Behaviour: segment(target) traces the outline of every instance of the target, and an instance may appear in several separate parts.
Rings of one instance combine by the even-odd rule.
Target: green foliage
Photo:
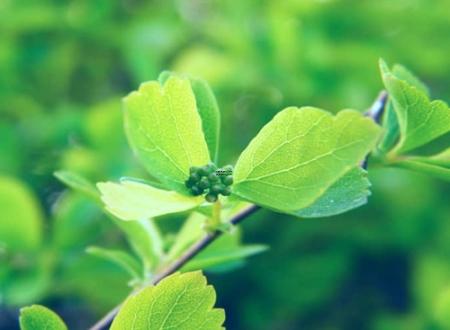
[[[148,171],[154,175],[170,188],[186,194],[184,183],[189,174],[189,168],[193,166],[200,166],[209,162],[210,158],[208,149],[202,129],[202,122],[196,105],[196,101],[189,80],[172,76],[162,86],[156,81],[144,83],[140,86],[139,90],[131,93],[124,100],[126,132],[131,145]]]
[[[178,329],[182,330],[199,329],[212,330],[223,329],[222,325],[225,319],[225,315],[223,309],[213,309],[216,299],[216,295],[214,289],[207,285],[205,277],[199,272],[192,272],[181,274],[177,273],[165,278],[156,286],[148,287],[127,299],[114,320],[111,329],[116,330],[127,329],[131,327],[136,330],[153,329]]]
[[[55,177],[65,184],[73,189],[81,192],[85,194],[94,199],[99,199],[99,195],[98,191],[93,184],[83,177],[78,174],[68,171],[58,171],[54,173]]]
[[[290,213],[310,206],[320,198],[342,176],[361,161],[364,157],[374,146],[380,131],[378,127],[371,119],[363,117],[360,113],[350,110],[341,111],[334,117],[328,112],[313,108],[288,108],[276,115],[272,121],[263,128],[241,155],[236,165],[233,193],[257,204],[281,211]]]
[[[394,152],[400,153],[412,150],[425,144],[450,131],[450,110],[445,102],[438,100],[430,101],[420,82],[408,76],[408,80],[413,80],[413,83],[409,83],[405,80],[402,80],[402,76],[396,75],[390,72],[385,63],[381,62],[381,68],[383,80],[391,98],[399,121],[400,133],[400,138],[398,143],[395,147]]]
[[[11,251],[32,251],[38,249],[42,243],[43,217],[40,207],[34,196],[29,189],[21,182],[13,178],[2,176],[0,179],[0,207],[2,214],[2,219],[0,222],[0,243],[4,249]]]
[[[202,199],[198,197],[188,197],[175,192],[157,189],[151,186],[134,181],[123,180],[121,183],[106,182],[96,184],[101,193],[101,198],[105,205],[107,211],[122,220],[133,220],[148,219],[162,215],[184,211],[194,208],[202,202]]]
[[[140,264],[138,260],[134,257],[126,252],[121,250],[114,250],[93,246],[86,248],[86,252],[90,254],[110,261],[116,264],[126,271],[134,279],[141,279],[143,275],[143,271]]]
[[[335,215],[345,212],[363,205],[367,203],[367,199],[370,194],[370,183],[367,177],[367,172],[359,167],[355,167],[346,173],[331,186],[326,191],[315,203],[308,207],[295,212],[294,215],[302,217],[323,217]]]
[[[37,305],[33,305],[31,306],[22,308],[20,314],[20,326],[21,330],[35,330],[39,329],[54,330],[67,330],[67,326],[65,324],[59,316],[49,309],[43,306]]]
[[[218,104],[213,92],[206,81],[198,78],[188,77],[192,90],[195,96],[196,104],[202,123],[202,127],[211,158],[215,161],[217,161],[219,143],[220,127],[220,114]],[[169,77],[176,75],[175,73],[166,71],[159,75],[158,80],[161,84],[165,83]]]

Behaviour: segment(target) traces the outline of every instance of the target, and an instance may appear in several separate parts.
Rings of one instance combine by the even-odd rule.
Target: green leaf
[[[423,156],[414,156],[408,157],[408,159],[413,160],[414,160],[442,167],[450,168],[450,148],[447,149],[435,155],[427,157]]]
[[[425,144],[450,131],[450,111],[446,103],[440,100],[430,101],[425,92],[404,80],[400,79],[390,72],[384,62],[380,62],[383,79],[385,86],[388,91],[398,118],[400,130],[400,138],[394,150],[396,153],[400,153],[412,150]]]
[[[42,244],[43,216],[42,211],[35,197],[28,187],[21,182],[15,179],[7,177],[0,177],[0,209],[2,214],[0,224],[0,246],[12,251],[34,251]]]
[[[85,178],[81,176],[76,173],[69,171],[64,171],[63,170],[54,172],[55,177],[65,184],[69,187],[86,195],[91,198],[95,200],[99,200],[100,196],[98,191],[92,183]]]
[[[163,240],[159,231],[153,219],[147,219],[132,221],[123,221],[112,217],[112,218],[115,223],[126,235],[128,241],[133,249],[143,262],[145,270],[152,270],[157,267],[163,255]]]
[[[217,156],[219,140],[220,126],[220,111],[214,94],[207,82],[201,79],[186,76],[185,78],[189,79],[196,101],[197,108],[202,121],[203,132],[204,132],[206,142],[208,146],[209,152],[213,159],[217,162]],[[177,74],[172,72],[164,71],[159,75],[158,81],[162,84],[166,82],[169,77]]]
[[[113,250],[94,246],[86,248],[86,252],[90,254],[110,261],[117,265],[131,275],[132,278],[138,279],[142,278],[143,274],[142,268],[138,261],[131,255],[124,251],[120,250]]]
[[[166,330],[171,329],[184,330],[201,329],[210,330],[223,329],[222,325],[225,319],[225,315],[223,309],[213,309],[216,299],[216,295],[212,286],[207,285],[206,278],[199,272],[192,272],[183,274],[177,273],[163,279],[158,285],[146,288],[137,294],[127,299],[112,324],[111,330],[121,330],[125,329],[144,330]]]
[[[282,111],[258,133],[241,155],[237,162],[234,175],[236,180],[233,189],[233,193],[244,199],[269,208],[284,212],[296,212],[311,205],[317,200],[340,178],[352,168],[356,166],[374,146],[381,130],[372,120],[353,110],[344,110],[333,116],[328,112],[311,107],[297,108],[291,107]]]
[[[137,220],[148,219],[167,214],[185,211],[194,208],[204,201],[201,196],[197,197],[188,197],[172,191],[157,189],[151,186],[134,181],[123,181],[119,183],[107,182],[99,182],[97,186],[101,193],[101,198],[107,211],[122,220]]]
[[[424,173],[442,180],[450,181],[450,168],[448,168],[433,164],[429,162],[422,161],[418,159],[414,159],[414,157],[409,158],[395,162],[393,165],[399,167],[415,171]]]
[[[337,181],[312,205],[292,214],[301,217],[325,217],[340,214],[361,206],[367,203],[368,196],[370,195],[370,183],[367,177],[367,172],[363,169],[359,167],[355,167],[348,172]]]
[[[172,76],[161,86],[158,82],[154,81],[141,84],[138,91],[134,91],[124,99],[125,119],[125,128],[130,144],[149,172],[171,189],[187,194],[187,189],[184,184],[189,175],[189,167],[194,166],[201,166],[207,164],[211,159],[202,129],[202,122],[197,109],[195,97],[188,79]]]
[[[384,131],[383,136],[379,144],[379,148],[382,153],[386,153],[394,147],[399,138],[400,132],[397,116],[393,106],[392,102],[389,98],[386,107],[385,114],[383,117],[383,125]],[[393,66],[392,72],[390,72],[386,64],[381,58],[380,63],[380,69],[383,74],[392,73],[396,77],[401,80],[403,80],[429,95],[429,91],[425,84],[421,81],[412,73],[408,69],[401,65],[397,64]]]
[[[22,308],[20,311],[20,317],[19,321],[21,330],[35,330],[39,329],[54,330],[67,330],[67,327],[60,317],[55,313],[49,309],[43,306],[39,305],[34,305]]]

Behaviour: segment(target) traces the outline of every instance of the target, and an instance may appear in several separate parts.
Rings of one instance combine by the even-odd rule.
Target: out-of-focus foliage
[[[0,220],[0,238],[9,244],[0,246],[0,328],[15,329],[18,305],[44,302],[56,310],[72,329],[83,329],[127,294],[127,274],[117,266],[84,252],[87,246],[96,245],[127,248],[124,237],[93,201],[77,193],[66,191],[51,174],[58,169],[76,171],[94,182],[124,176],[145,177],[145,173],[134,160],[124,138],[120,98],[144,81],[156,79],[159,72],[168,69],[201,77],[210,83],[221,105],[222,125],[219,163],[234,163],[238,155],[262,126],[284,107],[310,105],[332,110],[348,107],[364,110],[382,87],[377,65],[378,58],[403,64],[417,74],[430,87],[431,99],[449,100],[448,79],[450,73],[448,0],[358,1],[354,0],[217,1],[194,0],[152,1],[7,1],[0,2],[0,203],[4,211]],[[450,278],[450,212],[448,184],[402,170],[377,170],[373,165],[370,174],[374,192],[368,206],[344,215],[324,220],[298,220],[264,211],[243,225],[244,240],[268,243],[272,249],[233,272],[210,276],[218,292],[218,305],[227,309],[227,329],[293,329],[300,328],[415,329],[448,327],[448,289]],[[419,151],[424,155],[435,154],[448,144],[446,135]],[[169,236],[178,229],[179,219],[165,222],[163,230]],[[13,231],[4,239],[4,228]],[[16,231],[28,222],[24,231]]]

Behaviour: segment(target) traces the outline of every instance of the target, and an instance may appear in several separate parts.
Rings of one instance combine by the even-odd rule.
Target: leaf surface
[[[337,181],[316,201],[312,205],[292,214],[301,217],[325,217],[340,214],[361,206],[367,203],[368,196],[370,195],[370,183],[367,177],[367,172],[358,166],[352,169]]]
[[[235,170],[235,183],[233,187],[233,193],[244,199],[269,208],[288,213],[302,209],[311,205],[317,200],[340,178],[352,168],[356,166],[374,146],[380,133],[380,128],[372,120],[353,110],[344,110],[333,116],[327,112],[313,107],[295,108],[291,107],[282,111],[258,133],[238,159]]]
[[[214,330],[223,329],[222,325],[225,318],[224,310],[213,308],[216,300],[216,295],[212,286],[207,285],[206,278],[199,272],[192,272],[183,274],[177,273],[163,279],[160,283],[155,286],[146,288],[137,294],[127,299],[114,320],[110,330],[121,330],[125,329],[136,330],[190,330],[194,329],[203,330]]]
[[[40,329],[51,330],[67,330],[67,327],[60,317],[55,313],[49,309],[43,306],[39,305],[34,305],[22,308],[20,311],[20,316],[19,321],[21,330],[36,330]]]
[[[96,185],[101,193],[101,198],[107,211],[122,220],[135,220],[148,219],[162,215],[184,211],[191,209],[203,202],[202,196],[196,197],[190,197],[182,195],[172,191],[161,190],[139,182],[122,180],[120,183],[106,182],[101,182]]]
[[[385,86],[388,91],[398,118],[400,130],[400,137],[398,142],[394,149],[396,153],[401,153],[412,150],[425,144],[450,131],[450,110],[445,102],[438,100],[430,101],[423,87],[416,82],[413,84],[399,78],[391,73],[384,62],[380,62],[383,79]]]
[[[206,164],[211,160],[203,132],[201,119],[197,109],[195,97],[188,79],[170,76],[162,87],[157,81],[152,81],[141,84],[138,91],[134,91],[124,99],[125,129],[131,146],[149,172],[171,189],[187,194],[187,190],[183,183],[189,177],[189,167],[194,166],[201,166]]]

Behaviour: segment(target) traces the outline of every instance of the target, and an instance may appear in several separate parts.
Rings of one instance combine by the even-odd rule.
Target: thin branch
[[[223,230],[217,230],[206,234],[198,241],[194,244],[182,255],[170,265],[154,277],[150,285],[154,285],[156,284],[166,277],[172,274],[184,266],[189,261],[208,246],[215,240],[223,234]],[[99,330],[106,329],[110,324],[119,311],[121,303],[109,312],[100,320],[96,324],[89,329],[91,330]],[[261,208],[255,205],[251,205],[243,210],[232,218],[229,222],[233,225],[237,225],[249,216]]]
[[[382,117],[384,113],[388,98],[388,93],[384,90],[382,90],[370,108],[365,112],[365,116],[372,118],[377,124],[380,124]],[[370,155],[369,153],[360,164],[363,169],[367,169],[368,163],[368,159]]]

